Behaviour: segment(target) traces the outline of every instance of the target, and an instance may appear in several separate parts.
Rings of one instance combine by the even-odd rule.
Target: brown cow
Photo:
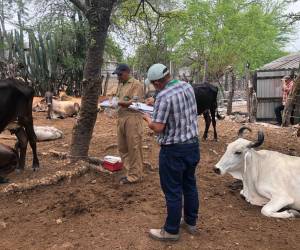
[[[61,118],[70,117],[77,115],[80,109],[80,106],[78,102],[74,102],[75,98],[69,101],[65,100],[57,100],[49,90],[45,94],[45,100],[47,107],[47,118],[50,119],[54,116]]]

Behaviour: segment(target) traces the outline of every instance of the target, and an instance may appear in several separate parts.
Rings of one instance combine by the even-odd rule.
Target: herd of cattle
[[[263,206],[261,211],[263,215],[271,217],[282,218],[287,218],[300,216],[300,196],[297,190],[300,190],[300,158],[283,154],[278,152],[263,150],[258,151],[253,150],[263,144],[264,138],[263,132],[259,130],[257,139],[254,143],[242,138],[244,130],[252,130],[246,127],[242,127],[238,134],[240,138],[229,144],[225,153],[214,168],[215,173],[223,175],[228,172],[236,179],[241,180],[243,184],[243,188],[240,193],[247,201],[254,205]],[[0,80],[0,134],[6,129],[17,136],[17,141],[14,148],[9,147],[0,143],[0,182],[6,182],[5,176],[16,169],[24,169],[28,141],[32,149],[33,157],[32,169],[36,170],[39,166],[39,162],[36,147],[37,135],[39,136],[39,128],[33,126],[33,122],[32,111],[47,111],[47,118],[74,116],[80,111],[80,99],[76,98],[70,97],[63,93],[58,97],[54,97],[51,92],[47,92],[44,98],[37,103],[33,104],[34,92],[32,88],[24,84],[21,80],[11,79]],[[206,126],[203,138],[206,139],[210,123],[212,122],[214,129],[214,139],[217,140],[215,113],[220,120],[221,118],[217,111],[217,100],[218,88],[206,83],[193,86],[197,103],[198,115],[203,114],[205,119]]]

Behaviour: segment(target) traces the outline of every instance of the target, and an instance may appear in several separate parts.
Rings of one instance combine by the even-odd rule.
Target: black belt
[[[180,142],[176,144],[190,144],[199,142],[198,137],[194,137],[184,142]]]
[[[186,141],[182,142],[180,142],[172,144],[160,145],[166,147],[168,146],[179,145],[189,144],[198,143],[199,141],[198,137],[194,137]]]

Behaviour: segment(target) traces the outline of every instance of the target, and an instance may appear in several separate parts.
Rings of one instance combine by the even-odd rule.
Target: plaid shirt
[[[286,105],[289,94],[291,91],[293,87],[294,82],[292,81],[294,80],[286,80],[282,88],[283,94],[283,99],[282,104],[285,105]]]
[[[158,94],[155,102],[153,118],[153,122],[162,123],[167,124],[163,132],[159,134],[158,139],[159,144],[163,145],[167,145],[172,144],[181,143],[198,136],[197,108],[195,98],[194,91],[190,84],[184,82],[180,82],[164,89]]]

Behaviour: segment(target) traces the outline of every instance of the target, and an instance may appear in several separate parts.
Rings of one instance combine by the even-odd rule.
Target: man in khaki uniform
[[[143,97],[143,85],[137,80],[130,75],[130,68],[125,64],[119,64],[113,74],[117,74],[121,85],[118,89],[117,95],[119,99],[118,106],[119,106],[117,127],[118,147],[119,152],[126,171],[126,176],[120,179],[120,184],[128,184],[137,182],[141,180],[143,176],[143,164],[142,145],[143,123],[142,115],[139,112],[128,108],[134,101],[142,101]]]

